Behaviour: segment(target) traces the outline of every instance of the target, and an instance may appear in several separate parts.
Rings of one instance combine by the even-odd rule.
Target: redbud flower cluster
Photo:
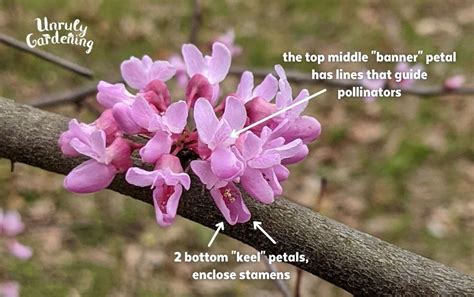
[[[214,42],[211,55],[203,55],[197,47],[186,43],[182,48],[182,58],[174,57],[172,63],[165,61],[153,61],[148,55],[140,59],[133,57],[121,63],[121,74],[128,87],[121,83],[113,84],[102,81],[98,84],[97,100],[105,109],[98,119],[90,124],[81,123],[74,119],[69,124],[69,129],[60,136],[59,143],[62,152],[69,157],[86,155],[89,159],[71,171],[64,180],[64,187],[74,193],[91,193],[107,188],[117,174],[124,173],[127,182],[138,187],[151,187],[157,222],[162,226],[168,226],[174,221],[182,193],[190,188],[191,178],[183,168],[190,168],[210,192],[215,204],[229,224],[248,222],[251,216],[237,183],[252,197],[262,203],[269,204],[283,192],[281,183],[289,177],[289,171],[286,166],[303,160],[308,153],[307,144],[319,137],[321,129],[319,122],[312,117],[301,115],[306,106],[307,102],[290,109],[236,137],[232,132],[240,130],[307,97],[309,93],[305,88],[295,95],[280,64],[274,67],[278,77],[269,74],[255,87],[252,72],[244,72],[235,92],[223,94],[221,86],[229,71],[232,53],[224,43]],[[167,82],[174,77],[183,91],[182,100],[173,100]],[[152,171],[133,166],[132,154],[140,156],[141,161],[152,166]],[[196,156],[190,163],[180,158],[184,153]]]

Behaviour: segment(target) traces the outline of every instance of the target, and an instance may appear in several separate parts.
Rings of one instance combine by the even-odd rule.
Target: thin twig
[[[344,89],[361,86],[361,84],[356,81],[349,80],[319,79],[312,79],[310,73],[305,73],[297,71],[290,71],[285,72],[289,81],[297,83],[322,84],[331,87],[342,88]],[[401,90],[405,94],[410,94],[424,97],[427,96],[436,96],[453,94],[462,95],[470,95],[474,94],[474,87],[464,87],[452,90],[447,89],[442,86],[416,86]],[[242,67],[232,67],[229,73],[235,75],[241,75],[246,70],[251,71],[255,77],[262,78],[268,74],[275,72],[267,69],[245,69]],[[396,89],[390,86],[386,86],[386,89]]]
[[[296,278],[294,292],[294,297],[300,297],[301,295],[301,290],[302,276],[304,271],[302,269],[298,268],[297,269]]]
[[[12,47],[33,55],[47,61],[62,67],[68,70],[80,75],[88,78],[92,78],[94,74],[90,69],[81,66],[52,54],[35,48],[31,48],[25,43],[9,36],[0,33],[0,42]]]
[[[77,88],[69,91],[48,95],[34,100],[33,106],[42,108],[46,107],[50,107],[63,104],[80,101],[89,96],[97,92],[96,84],[92,84],[87,86]],[[409,89],[403,90],[403,93],[415,95],[423,97],[432,96],[439,96],[452,94],[461,95],[470,95],[474,94],[474,87],[465,87],[453,90],[448,90],[442,87],[436,86],[416,86]],[[301,72],[289,70],[286,74],[289,81],[296,83],[321,84],[331,87],[344,88],[348,88],[360,86],[357,82],[345,80],[312,80],[309,75]],[[272,70],[256,69],[245,69],[241,67],[234,67],[230,69],[230,75],[240,76],[246,70],[253,72],[254,76],[261,78],[265,77],[268,73],[272,73]],[[116,80],[116,82],[121,82],[120,80]]]
[[[315,204],[313,209],[314,211],[319,213],[321,209],[323,199],[325,195],[327,188],[327,180],[325,177],[321,177],[320,183],[320,187],[319,192],[316,198]]]
[[[34,99],[30,105],[38,108],[42,108],[51,107],[63,104],[70,103],[78,103],[89,96],[93,95],[97,93],[97,83],[93,83],[95,84],[90,84],[70,90],[62,92],[55,93],[38,98]]]
[[[85,99],[90,96],[97,94],[97,88],[98,82],[92,83],[79,87],[70,90],[58,92],[51,94],[42,96],[38,98],[33,99],[30,105],[39,108],[45,108],[57,106],[59,105],[72,103],[79,104]],[[113,83],[120,83],[124,80],[116,79],[111,81]]]
[[[195,44],[198,40],[198,35],[202,22],[202,13],[200,0],[192,0],[193,9],[192,13],[191,26],[190,35],[189,39],[190,43],[194,43]]]
[[[288,287],[286,282],[280,279],[277,278],[273,280],[275,284],[284,297],[291,297],[290,291]],[[264,255],[263,254],[263,259],[266,266],[269,271],[274,273],[278,272],[278,271],[274,265],[269,262],[268,258]]]

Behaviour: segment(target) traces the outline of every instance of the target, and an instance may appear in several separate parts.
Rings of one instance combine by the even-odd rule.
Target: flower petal
[[[196,102],[194,109],[194,116],[195,122],[199,137],[203,143],[208,144],[213,137],[217,129],[219,122],[216,116],[213,108],[209,101],[203,98],[199,98]]]
[[[196,74],[204,74],[206,67],[202,53],[200,51],[195,45],[191,44],[184,44],[182,47],[182,53],[184,61],[189,77],[193,77]]]
[[[123,103],[118,103],[114,105],[113,110],[113,115],[119,127],[123,132],[131,134],[135,134],[139,133],[144,130],[134,121],[132,117],[131,106],[127,105]]]
[[[262,82],[257,86],[255,88],[253,92],[253,97],[257,97],[257,96],[267,101],[267,102],[273,99],[275,96],[278,90],[278,82],[276,78],[271,74],[268,74]]]
[[[285,159],[293,157],[297,154],[298,154],[302,147],[306,146],[303,144],[301,139],[296,139],[288,143],[268,150],[267,153],[274,154],[278,154],[281,158],[282,160]]]
[[[279,87],[280,91],[277,93],[275,102],[278,109],[281,109],[288,106],[292,104],[293,100],[291,87],[288,81],[280,79],[279,82]]]
[[[188,114],[188,108],[186,102],[182,101],[178,101],[170,105],[167,109],[163,117],[162,116],[163,124],[173,133],[178,134],[182,132],[186,126]]]
[[[18,283],[13,281],[2,281],[4,282],[0,282],[0,296],[5,297],[19,297],[19,294],[20,288]]]
[[[141,187],[152,186],[157,175],[157,171],[149,171],[136,167],[132,167],[128,169],[128,170],[125,177],[127,182],[133,185],[134,185]]]
[[[71,139],[73,138],[77,138],[83,142],[88,143],[90,135],[95,131],[97,130],[97,127],[93,125],[78,122],[76,119],[72,119],[69,123],[69,130],[72,134]]]
[[[219,180],[213,173],[211,169],[210,163],[209,161],[197,160],[193,160],[190,165],[193,171],[200,179],[201,182],[206,185],[207,189],[211,189]]]
[[[285,165],[290,164],[294,164],[299,162],[306,158],[306,155],[307,157],[309,151],[307,146],[305,145],[298,145],[295,147],[287,150],[285,153],[281,154],[282,158],[282,162],[281,163]],[[299,141],[299,139],[298,139],[297,139],[292,142]]]
[[[233,96],[229,96],[226,100],[225,110],[223,115],[223,119],[227,121],[232,129],[238,130],[242,128],[246,122],[247,116],[246,110],[244,104],[239,100]]]
[[[236,213],[231,213],[225,202],[223,198],[223,196],[219,188],[214,188],[210,190],[211,197],[212,197],[216,205],[224,217],[227,222],[231,225],[235,225],[237,222],[238,217]]]
[[[230,225],[234,225],[237,223],[244,223],[248,221],[251,216],[250,212],[245,204],[243,200],[239,189],[232,183],[229,183],[220,188],[213,188],[210,192],[213,199],[216,205],[226,220]],[[227,198],[223,196],[222,192],[228,192],[226,193],[232,197]]]
[[[281,163],[281,159],[279,155],[276,153],[267,153],[260,155],[255,158],[251,160],[247,163],[250,167],[258,169],[267,168],[268,168],[272,167]]]
[[[183,172],[182,173],[178,173],[170,172],[171,173],[164,174],[164,177],[166,184],[171,185],[176,185],[180,184],[187,190],[189,190],[191,183],[191,182],[190,178],[188,174]]]
[[[251,71],[246,71],[242,74],[240,82],[237,88],[236,95],[240,100],[241,98],[245,104],[248,100],[252,99],[252,91],[254,87],[254,77]]]
[[[260,170],[247,167],[244,173],[241,177],[241,183],[244,188],[252,197],[261,202],[267,204],[271,204],[274,200],[274,196],[273,191],[266,179],[264,178],[263,174]]]
[[[261,153],[263,144],[260,138],[252,132],[248,131],[250,132],[246,132],[244,141],[242,149],[242,155],[245,161],[252,159],[253,158],[254,158]]]
[[[88,160],[75,168],[65,177],[63,185],[68,190],[75,193],[90,193],[97,192],[104,189],[110,185],[117,171],[113,165],[106,165],[93,160]]]
[[[155,61],[152,65],[147,74],[147,84],[152,81],[155,80],[159,80],[163,82],[164,82],[172,78],[176,72],[176,68],[173,65],[166,61]]]
[[[212,172],[220,179],[225,180],[232,180],[241,174],[244,166],[242,162],[238,160],[234,154],[230,149],[226,148],[217,148],[212,154],[210,159]]]
[[[87,144],[80,141],[79,139],[75,138],[71,140],[70,145],[79,153],[89,157],[96,160],[96,161],[104,163],[108,163],[106,151],[106,138],[105,133],[101,130],[97,130],[92,133]]]
[[[320,136],[321,132],[321,126],[319,122],[315,118],[307,116],[303,116],[295,119],[291,123],[281,136],[285,138],[288,143],[296,139],[300,138],[303,142],[305,144],[309,143]]]
[[[133,88],[141,90],[145,88],[146,84],[148,83],[147,78],[147,74],[149,63],[151,60],[148,56],[144,56],[142,60],[132,56],[129,60],[122,62],[121,66],[121,70],[122,76],[127,84]]]
[[[3,214],[3,218],[2,219],[0,215],[0,233],[3,231],[4,234],[8,236],[15,236],[23,232],[24,228],[24,225],[21,219],[21,218],[20,214],[16,211],[7,211]]]
[[[212,49],[212,56],[209,62],[208,78],[211,84],[216,84],[222,81],[226,76],[230,68],[231,62],[231,53],[224,44],[218,42],[214,42]]]
[[[155,163],[161,155],[170,153],[171,148],[172,140],[168,133],[162,131],[158,131],[146,144],[145,146],[141,148],[139,152],[141,157],[144,162],[151,163]]]
[[[289,171],[285,166],[281,165],[277,165],[272,168],[278,181],[283,181],[288,179],[289,175]]]
[[[114,140],[107,148],[107,159],[111,161],[111,162],[119,171],[123,172],[128,169],[132,165],[132,161],[130,157],[132,152],[131,143],[124,139],[119,137]]]
[[[8,242],[8,249],[11,254],[16,257],[22,260],[24,260],[29,259],[32,255],[32,249],[29,247],[22,244],[15,240],[12,240]]]
[[[144,129],[149,130],[150,126],[150,122],[154,119],[153,118],[159,115],[151,108],[150,104],[146,99],[141,96],[137,96],[137,97],[131,108],[130,115],[134,122]]]
[[[267,178],[267,180],[269,184],[272,189],[275,196],[280,195],[283,193],[283,190],[281,185],[277,177],[275,171],[274,173],[273,169],[264,169],[263,172]]]
[[[279,64],[278,64],[274,66],[274,68],[278,75],[280,79],[285,79],[286,81],[287,77],[285,71],[281,65]]]
[[[156,219],[159,225],[163,227],[169,226],[174,222],[182,192],[182,185],[178,185],[174,187],[174,191],[169,198],[165,197],[166,194],[163,187],[157,187],[153,192],[153,197],[155,213]],[[168,199],[165,201],[163,200]]]
[[[111,108],[117,103],[122,102],[126,104],[130,104],[133,102],[134,96],[128,92],[123,83],[111,84],[104,81],[100,81],[97,88],[98,88],[97,99],[98,103],[102,105],[103,107],[107,108]]]
[[[235,138],[230,137],[232,130],[230,126],[225,119],[222,119],[219,123],[211,141],[208,143],[209,149],[213,150],[217,148],[218,147],[225,147],[234,144],[236,140]]]
[[[95,131],[97,131],[97,127],[94,125],[90,125],[82,123],[79,123],[76,119],[72,119],[69,123],[69,129],[62,133],[59,139],[59,145],[63,153],[68,156],[77,156],[80,154],[70,144],[71,140],[75,138],[87,145],[89,145],[90,139],[90,135]]]
[[[183,172],[183,171],[180,160],[177,156],[170,154],[163,154],[157,161],[155,164],[155,169],[168,169],[172,172],[174,173],[178,173]]]
[[[305,102],[297,105],[287,111],[287,117],[296,117],[300,115],[308,105],[308,101],[306,100]],[[303,89],[293,101],[292,104],[293,104],[300,101],[305,99],[309,96],[309,92],[307,89]]]

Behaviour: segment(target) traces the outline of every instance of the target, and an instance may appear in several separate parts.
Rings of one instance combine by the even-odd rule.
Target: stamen
[[[236,202],[235,201],[236,199],[232,192],[233,191],[229,188],[224,188],[223,192],[221,189],[221,192],[225,200],[226,200],[230,203]]]

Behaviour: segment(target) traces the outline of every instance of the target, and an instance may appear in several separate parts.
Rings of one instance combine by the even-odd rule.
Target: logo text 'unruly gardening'
[[[82,24],[80,20],[76,19],[71,22],[61,22],[49,21],[47,17],[42,18],[35,18],[38,34],[31,33],[26,36],[26,43],[32,48],[44,46],[50,44],[64,44],[83,46],[86,54],[90,54],[94,44],[94,40],[88,40],[86,37],[88,26]]]

